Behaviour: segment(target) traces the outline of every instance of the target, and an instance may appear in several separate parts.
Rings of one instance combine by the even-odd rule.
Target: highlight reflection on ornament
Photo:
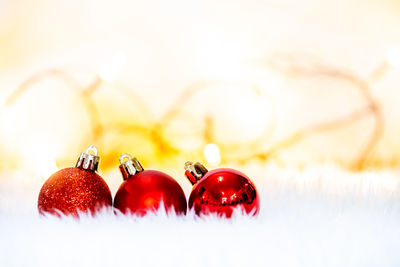
[[[247,176],[240,172],[232,169],[222,168],[209,171],[200,163],[185,162],[185,175],[194,187],[193,188],[189,198],[189,209],[193,209],[197,215],[205,215],[215,213],[221,216],[231,217],[235,208],[240,208],[246,213],[250,215],[256,215],[259,211],[259,200],[258,193],[254,185]]]

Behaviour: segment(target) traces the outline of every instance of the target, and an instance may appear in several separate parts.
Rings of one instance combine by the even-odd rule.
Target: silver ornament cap
[[[132,158],[131,155],[125,153],[121,155],[119,159],[120,163],[119,169],[120,169],[122,176],[124,180],[128,179],[129,177],[138,173],[144,170],[137,158]]]
[[[89,146],[80,156],[76,164],[76,167],[79,168],[86,170],[93,171],[97,171],[99,166],[100,158],[98,155],[98,151],[96,147],[94,146]]]
[[[206,167],[200,163],[198,162],[194,163],[190,161],[187,161],[184,166],[185,171],[185,175],[192,184],[193,185],[197,183],[208,171]]]

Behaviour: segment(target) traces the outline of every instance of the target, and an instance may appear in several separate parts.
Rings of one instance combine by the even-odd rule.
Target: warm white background
[[[389,52],[400,45],[400,2],[390,1],[260,1],[177,1],[89,1],[0,0],[0,105],[24,81],[32,75],[49,68],[63,69],[83,85],[88,85],[98,74],[105,82],[95,98],[104,121],[145,121],[141,112],[122,96],[116,88],[123,83],[143,99],[157,119],[185,88],[193,83],[216,80],[223,83],[198,94],[185,108],[186,115],[169,134],[184,131],[186,138],[171,138],[179,148],[201,152],[204,144],[197,139],[201,130],[189,128],[187,122],[201,123],[204,116],[211,114],[215,120],[215,142],[241,143],[259,137],[263,132],[264,126],[276,122],[277,128],[265,146],[308,124],[335,118],[361,106],[363,101],[349,84],[319,77],[290,77],[267,66],[271,58],[288,56],[304,67],[320,61],[364,78],[383,62],[391,63],[384,77],[372,87],[372,93],[382,105],[385,118],[385,131],[374,156],[377,162],[372,171],[353,173],[334,165],[352,160],[367,139],[373,123],[369,118],[339,132],[309,140],[285,152],[277,162],[248,162],[242,166],[232,165],[249,175],[259,189],[262,201],[260,216],[253,220],[239,216],[231,221],[165,218],[161,216],[137,220],[130,218],[118,218],[107,212],[97,219],[84,219],[79,222],[39,218],[36,209],[36,198],[42,183],[56,169],[73,165],[80,152],[91,143],[87,118],[81,104],[66,85],[54,80],[39,82],[13,105],[0,113],[0,266],[116,266],[165,266],[399,266],[399,174],[396,163],[400,156],[400,87],[399,55]],[[120,141],[146,163],[145,167],[162,169],[174,175],[189,196],[191,186],[183,179],[182,164],[187,159],[181,154],[166,161],[159,160],[135,139],[126,138],[99,145],[100,153],[109,149],[109,145]],[[114,194],[121,181],[115,157],[101,172]],[[261,88],[261,93],[255,97],[248,84],[254,84]]]

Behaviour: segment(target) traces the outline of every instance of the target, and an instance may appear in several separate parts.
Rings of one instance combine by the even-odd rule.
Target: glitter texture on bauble
[[[97,149],[93,146],[89,146],[85,152],[81,154],[75,167],[62,169],[54,174],[45,182],[40,191],[38,199],[38,207],[39,213],[43,215],[47,213],[54,215],[71,215],[78,218],[80,213],[89,213],[94,214],[103,208],[112,206],[112,196],[108,186],[101,176],[96,173],[100,159],[97,155]]]

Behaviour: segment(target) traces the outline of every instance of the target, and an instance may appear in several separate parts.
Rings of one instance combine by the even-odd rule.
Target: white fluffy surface
[[[252,174],[259,173],[258,186],[261,198],[261,212],[257,218],[248,218],[240,215],[230,220],[214,218],[197,219],[192,215],[185,217],[167,217],[163,213],[143,218],[135,218],[115,215],[108,210],[94,218],[84,217],[78,221],[68,218],[61,219],[40,217],[35,209],[37,192],[29,187],[19,186],[15,179],[0,179],[0,266],[186,266],[342,266],[400,266],[400,221],[399,174],[393,171],[353,174],[331,167],[314,168],[303,171],[248,167],[247,171]]]

